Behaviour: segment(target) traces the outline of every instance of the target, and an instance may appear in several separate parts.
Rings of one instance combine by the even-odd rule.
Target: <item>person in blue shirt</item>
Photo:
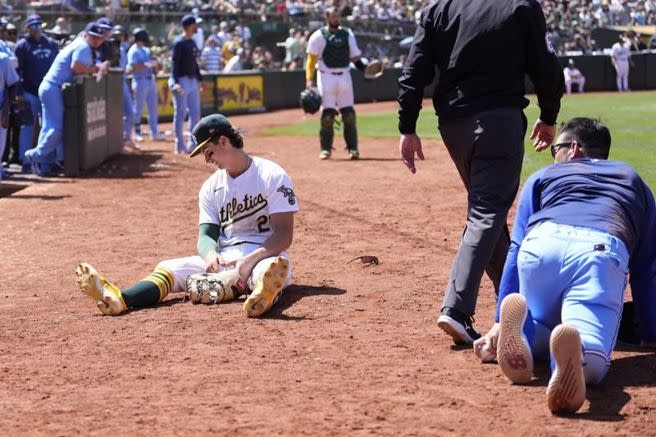
[[[95,74],[105,74],[109,66],[108,62],[95,65],[93,51],[99,47],[104,40],[103,30],[96,23],[92,22],[85,27],[85,31],[67,46],[58,54],[39,87],[39,97],[42,104],[43,123],[36,148],[25,151],[25,160],[32,168],[33,173],[39,176],[54,175],[60,173],[64,161],[63,130],[64,108],[62,86],[65,82],[70,82],[76,75]]]
[[[474,351],[482,358],[486,351],[494,353],[502,371],[510,381],[521,384],[530,382],[533,376],[533,360],[551,357],[552,374],[547,391],[548,408],[554,413],[576,412],[585,400],[586,384],[599,384],[607,373],[619,326],[628,274],[641,338],[652,343],[656,338],[656,208],[651,190],[632,167],[622,162],[607,160],[611,142],[609,130],[595,119],[576,117],[563,124],[555,144],[550,147],[556,163],[540,170],[528,178],[520,194],[510,247],[501,280],[496,321],[489,333],[474,343]]]
[[[35,123],[42,117],[41,102],[38,96],[38,89],[44,77],[50,68],[59,50],[56,42],[43,34],[43,22],[39,15],[31,15],[26,20],[26,33],[16,44],[15,52],[18,62],[18,73],[21,78],[24,99],[32,116],[26,118],[20,129],[19,142],[19,159],[22,163],[26,151],[33,146]],[[23,167],[26,171],[31,167]]]
[[[9,124],[9,108],[14,97],[17,91],[17,85],[20,79],[14,68],[11,57],[4,52],[0,52],[0,156],[3,156],[7,138],[7,128]],[[0,164],[0,181],[5,175],[5,169]]]
[[[176,136],[175,145],[175,153],[186,153],[194,147],[191,132],[192,128],[200,120],[200,86],[202,78],[197,61],[199,54],[197,46],[192,38],[196,31],[198,26],[193,15],[188,14],[183,17],[181,21],[184,33],[174,41],[172,59],[173,63],[171,76],[169,80],[169,86],[174,96],[174,115],[173,122]],[[188,111],[189,117],[189,143],[185,144],[183,135],[184,129],[184,122]]]
[[[134,93],[134,106],[133,111],[135,115],[135,121],[134,125],[135,133],[135,138],[138,142],[143,140],[141,133],[141,117],[143,113],[144,103],[146,106],[151,135],[154,140],[161,140],[165,137],[158,132],[158,106],[156,80],[156,76],[150,50],[146,45],[149,41],[149,33],[144,29],[138,28],[133,31],[134,43],[130,48],[127,55],[127,71],[132,73],[132,89]]]
[[[132,140],[132,127],[134,124],[134,113],[132,96],[128,85],[128,81],[126,76],[127,70],[127,40],[125,29],[120,25],[115,25],[112,30],[112,36],[120,41],[119,50],[119,68],[124,72],[123,83],[123,131],[124,129],[123,135],[124,147],[136,150],[139,150]]]

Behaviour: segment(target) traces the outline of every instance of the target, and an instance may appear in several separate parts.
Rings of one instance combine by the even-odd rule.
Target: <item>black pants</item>
[[[481,280],[484,271],[488,274],[497,292],[510,242],[506,219],[518,189],[524,152],[523,142],[527,125],[523,111],[518,108],[500,108],[479,113],[472,116],[440,122],[440,131],[443,140],[467,190],[468,196],[468,210],[467,219],[446,290],[443,307],[457,310],[468,317],[474,314]]]

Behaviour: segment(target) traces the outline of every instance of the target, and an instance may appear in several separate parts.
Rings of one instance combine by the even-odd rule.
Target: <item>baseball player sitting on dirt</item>
[[[108,281],[88,263],[80,264],[76,270],[77,280],[82,292],[94,300],[102,313],[108,315],[118,315],[130,308],[140,308],[154,305],[166,297],[168,293],[185,291],[194,303],[215,303],[234,299],[243,294],[249,294],[242,308],[248,317],[257,317],[268,311],[291,280],[290,262],[285,250],[290,247],[293,237],[294,215],[299,209],[291,179],[281,167],[272,161],[248,155],[243,149],[243,140],[240,134],[223,115],[214,114],[201,119],[192,130],[196,146],[190,157],[203,153],[207,162],[219,168],[204,183],[199,193],[199,222],[198,255],[162,261],[151,274],[129,288],[122,290]]]
[[[607,160],[611,139],[608,129],[597,121],[589,118],[575,118],[564,123],[555,144],[550,147],[556,163],[534,173],[526,182],[519,197],[511,245],[502,276],[496,322],[488,333],[474,343],[474,352],[485,361],[494,360],[494,353],[503,373],[513,382],[521,384],[530,382],[533,375],[533,359],[545,359],[550,356],[552,372],[547,391],[548,406],[553,413],[574,412],[580,408],[586,397],[586,383],[599,384],[607,373],[619,326],[623,303],[623,294],[629,273],[640,336],[644,341],[656,341],[656,244],[656,209],[652,192],[635,170],[625,163]]]

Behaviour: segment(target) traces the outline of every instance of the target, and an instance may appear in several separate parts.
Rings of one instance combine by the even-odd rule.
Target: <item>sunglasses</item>
[[[560,148],[568,148],[572,147],[572,142],[570,141],[571,142],[567,142],[556,144],[551,145],[550,148],[551,154],[554,159],[557,153]]]

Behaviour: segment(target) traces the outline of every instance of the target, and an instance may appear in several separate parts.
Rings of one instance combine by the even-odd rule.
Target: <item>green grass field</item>
[[[627,162],[636,168],[653,190],[656,186],[656,92],[637,92],[618,94],[590,94],[567,96],[563,98],[559,121],[578,116],[587,116],[598,117],[609,127],[613,140],[610,158]],[[358,115],[358,130],[360,136],[377,137],[398,137],[396,112],[382,112],[378,113]],[[270,129],[264,132],[265,135],[273,135],[317,136],[318,118],[304,122]],[[523,179],[536,170],[552,162],[549,152],[535,153],[527,137],[525,144],[526,150],[524,164]],[[418,122],[417,130],[422,139],[439,138],[436,119],[432,106],[422,109]],[[535,96],[531,96],[531,105],[525,110],[529,122],[529,136],[532,125],[538,114]]]

